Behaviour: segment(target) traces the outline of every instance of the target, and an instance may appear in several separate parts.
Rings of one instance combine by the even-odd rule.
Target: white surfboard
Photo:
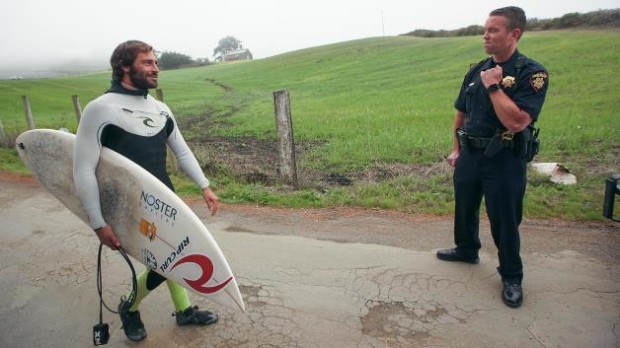
[[[96,173],[100,188],[102,211],[105,219],[114,229],[123,247],[129,255],[166,278],[173,280],[190,290],[220,304],[243,311],[244,305],[236,280],[220,248],[208,230],[190,208],[171,190],[151,174],[127,158],[107,148],[103,148]],[[23,132],[15,141],[19,156],[45,188],[88,225],[88,218],[77,195],[73,178],[73,150],[76,136],[67,132],[52,130],[39,129]]]

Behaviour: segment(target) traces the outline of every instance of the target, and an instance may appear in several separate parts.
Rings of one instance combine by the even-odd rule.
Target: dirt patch
[[[226,176],[245,183],[258,183],[270,186],[280,183],[278,145],[276,141],[271,139],[261,139],[247,136],[233,137],[216,136],[205,134],[187,139],[190,145],[207,176]],[[414,164],[387,164],[377,163],[363,170],[351,172],[341,172],[325,171],[297,166],[298,182],[301,187],[312,188],[321,191],[329,187],[348,186],[358,183],[373,183],[391,180],[402,177],[427,178],[434,175],[442,175],[448,180],[451,176],[451,168],[444,161],[428,165]],[[298,164],[303,156],[321,146],[320,142],[302,142],[295,145],[295,155]],[[207,129],[211,126],[201,126],[202,129]]]
[[[250,137],[238,137],[234,138],[206,135],[192,141],[192,146],[195,154],[207,176],[228,176],[247,183],[259,183],[270,185],[276,183],[278,174],[276,169],[278,160],[275,141],[257,139]]]
[[[39,183],[37,179],[30,175],[25,175],[12,173],[4,171],[0,171],[0,181],[3,181],[12,182],[30,185],[35,186],[39,185]]]
[[[462,324],[467,322],[462,317],[467,315],[460,313],[456,316],[437,303],[410,303],[408,306],[401,302],[382,302],[370,301],[367,304],[368,312],[360,318],[362,326],[362,333],[366,335],[387,339],[394,347],[408,346],[412,341],[419,342],[421,347],[431,336],[430,331],[443,322],[460,323]],[[403,340],[407,341],[409,344],[404,344]]]

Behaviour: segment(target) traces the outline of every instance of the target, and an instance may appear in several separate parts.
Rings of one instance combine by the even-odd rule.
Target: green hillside
[[[359,40],[306,49],[260,60],[221,64],[161,72],[160,85],[187,138],[224,201],[290,206],[350,205],[399,209],[405,211],[445,214],[452,212],[452,171],[443,160],[451,148],[451,128],[454,112],[452,105],[468,66],[484,58],[481,37],[421,38],[402,36]],[[604,181],[611,173],[620,171],[618,161],[620,130],[617,108],[620,104],[620,49],[620,33],[616,31],[547,31],[526,33],[520,45],[520,51],[545,65],[550,73],[550,90],[539,121],[543,146],[537,162],[562,162],[578,177],[576,186],[556,186],[532,175],[526,198],[527,215],[576,219],[600,219]],[[25,129],[21,96],[29,95],[37,127],[77,128],[70,95],[78,94],[83,105],[103,92],[109,84],[110,72],[99,74],[43,80],[0,81],[0,117],[7,132],[14,134]],[[290,93],[301,190],[295,192],[278,184],[274,167],[275,135],[273,91],[288,89]],[[13,170],[14,151],[2,150],[3,168]],[[177,185],[184,189],[186,181],[178,176]]]

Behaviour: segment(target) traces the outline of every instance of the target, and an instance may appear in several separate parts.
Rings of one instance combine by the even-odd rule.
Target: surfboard
[[[206,227],[182,199],[150,173],[132,161],[110,149],[103,147],[96,172],[100,188],[100,199],[104,218],[114,229],[125,251],[135,259],[162,276],[175,281],[189,290],[222,305],[245,312],[244,304],[234,275],[218,244]],[[76,136],[71,133],[48,129],[34,129],[20,134],[16,140],[16,148],[21,159],[43,186],[72,212],[88,225],[88,217],[83,209],[74,184],[73,175],[73,150]]]

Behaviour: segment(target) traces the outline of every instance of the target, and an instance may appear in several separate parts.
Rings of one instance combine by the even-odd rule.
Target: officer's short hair
[[[141,41],[135,40],[128,40],[118,45],[114,51],[110,59],[110,63],[113,70],[112,77],[114,81],[121,81],[123,76],[122,66],[132,66],[136,58],[139,53],[147,53],[153,50],[153,47]]]
[[[519,7],[513,6],[509,6],[494,10],[490,12],[489,16],[502,16],[506,18],[508,23],[508,29],[511,31],[517,28],[520,29],[521,33],[518,38],[519,40],[525,30],[526,24],[527,19],[524,11]]]

